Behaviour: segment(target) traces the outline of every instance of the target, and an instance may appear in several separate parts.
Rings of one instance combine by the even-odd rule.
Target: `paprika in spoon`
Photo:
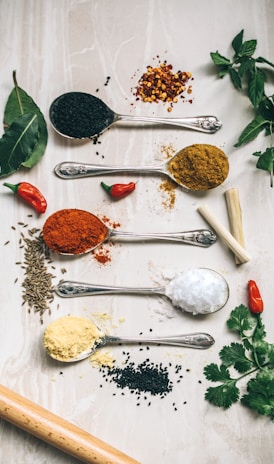
[[[108,228],[98,217],[87,211],[76,209],[64,209],[56,212],[49,216],[43,227],[43,238],[48,247],[55,252],[59,254],[72,255],[79,255],[90,252],[110,239],[117,238],[129,240],[140,240],[144,241],[161,240],[174,242],[185,243],[202,247],[207,247],[216,242],[216,236],[211,230],[201,229],[183,232],[157,233],[148,233],[138,234],[131,232],[124,232]]]

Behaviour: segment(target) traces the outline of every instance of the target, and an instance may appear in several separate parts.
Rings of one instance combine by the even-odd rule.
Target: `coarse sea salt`
[[[189,312],[195,315],[213,313],[222,307],[226,302],[228,294],[228,285],[224,278],[216,272],[205,268],[192,268],[179,273],[172,279],[166,287],[166,294],[168,298],[170,298],[174,306],[180,307],[184,311]]]

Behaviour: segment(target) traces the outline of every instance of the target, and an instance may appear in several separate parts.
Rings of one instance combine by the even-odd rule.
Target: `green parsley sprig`
[[[265,92],[265,84],[267,80],[266,68],[274,68],[274,64],[265,58],[260,56],[256,58],[253,56],[256,50],[257,44],[257,39],[245,41],[243,39],[244,30],[241,30],[232,41],[232,46],[234,53],[231,59],[225,57],[218,52],[219,51],[210,53],[211,59],[218,69],[218,77],[222,78],[226,75],[229,75],[234,86],[237,90],[241,90],[246,93],[251,103],[254,110],[254,117],[244,129],[240,135],[237,142],[234,146],[239,147],[254,140],[262,131],[265,131],[265,135],[270,137],[270,146],[263,152],[254,152],[253,155],[259,158],[256,164],[256,168],[268,171],[270,174],[270,183],[273,188],[273,173],[274,151],[272,136],[273,132],[274,116],[274,94],[267,96]]]
[[[211,363],[204,368],[204,375],[210,381],[219,384],[213,387],[209,386],[205,394],[205,399],[214,405],[227,410],[234,403],[239,401],[245,406],[253,410],[262,415],[269,416],[274,423],[274,344],[266,342],[266,334],[264,325],[262,321],[261,314],[252,315],[246,306],[240,305],[234,309],[231,313],[227,323],[228,328],[237,333],[240,340],[239,342],[233,342],[229,345],[223,347],[219,353],[221,364]],[[246,388],[245,393],[241,393],[237,383],[246,379]]]

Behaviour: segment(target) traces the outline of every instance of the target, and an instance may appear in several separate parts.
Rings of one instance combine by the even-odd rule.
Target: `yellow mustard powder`
[[[44,335],[44,345],[49,354],[54,358],[61,361],[68,361],[76,357],[84,351],[89,349],[103,337],[104,333],[100,331],[94,323],[87,319],[75,316],[66,316],[53,321],[46,329]]]

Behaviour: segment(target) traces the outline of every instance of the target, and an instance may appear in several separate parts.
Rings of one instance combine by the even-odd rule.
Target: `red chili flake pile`
[[[183,94],[186,90],[188,94],[192,93],[192,85],[187,85],[189,81],[193,79],[191,72],[181,71],[173,72],[173,66],[165,61],[154,67],[148,64],[147,70],[138,81],[138,84],[135,88],[134,94],[136,97],[136,101],[140,99],[145,102],[154,102],[158,103],[160,101],[169,103],[168,112],[172,111],[173,104],[178,102],[178,97],[185,98]]]
[[[97,262],[103,265],[107,264],[107,263],[111,262],[110,246],[111,248],[112,244],[107,243],[106,245],[105,243],[97,249],[95,249],[92,253],[93,257],[95,258]],[[112,221],[111,219],[104,215],[101,218],[102,221],[111,228],[115,229],[120,227],[120,223]]]

